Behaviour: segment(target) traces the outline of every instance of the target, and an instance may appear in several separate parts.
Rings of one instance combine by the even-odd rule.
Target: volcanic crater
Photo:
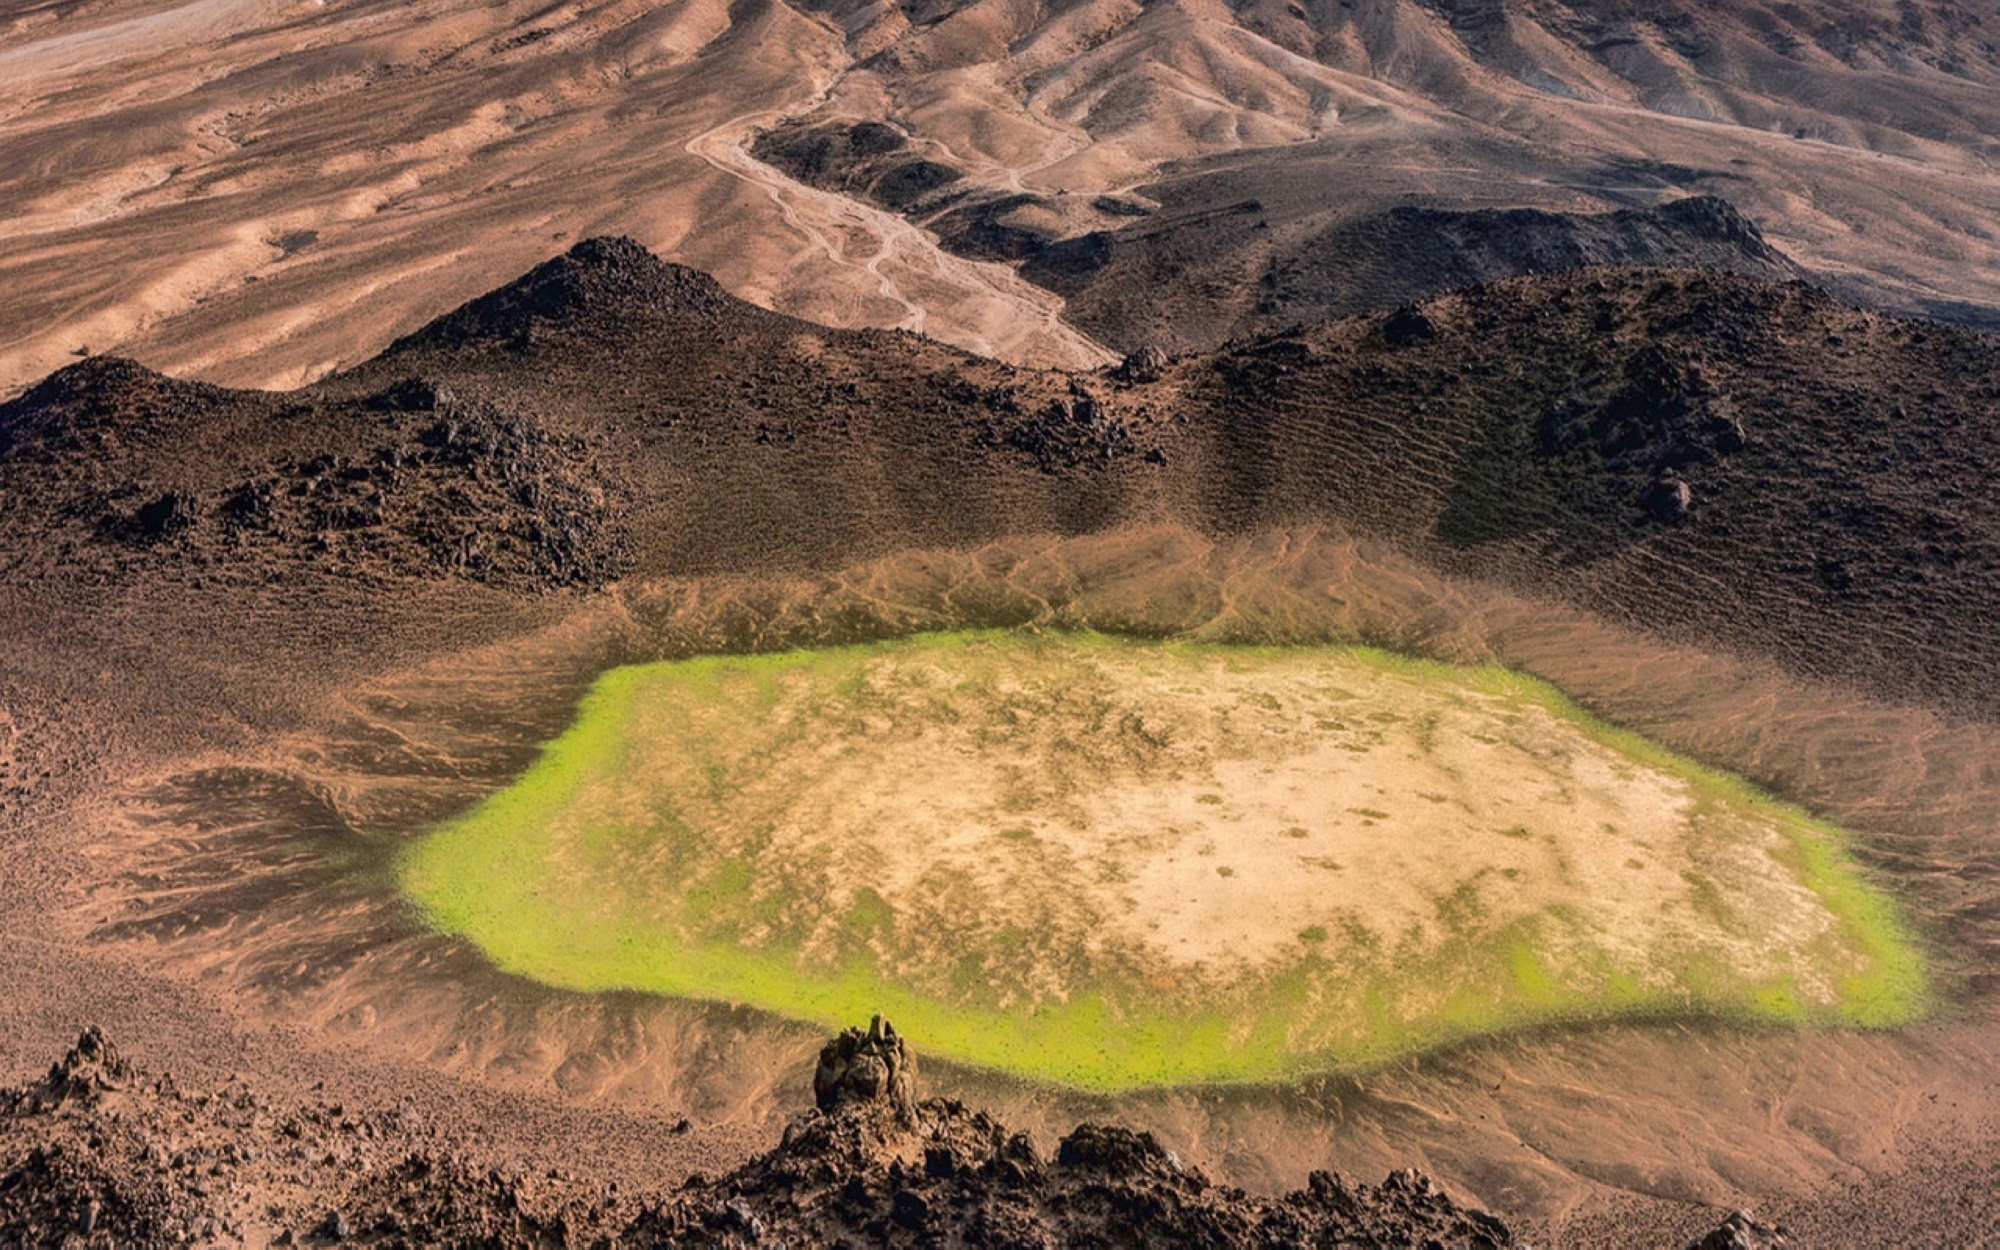
[[[1743,277],[1603,269],[1509,283],[1191,356],[1087,374],[1016,370],[903,334],[830,330],[750,307],[623,240],[585,243],[349,372],[283,395],[193,385],[115,360],[79,363],[0,409],[9,700],[8,752],[24,837],[5,915],[60,939],[22,959],[26,1001],[96,1003],[126,1023],[187,1018],[147,986],[215,1005],[215,1032],[184,1052],[221,1055],[246,1025],[368,1070],[451,1075],[455,1115],[491,1101],[630,1125],[670,1111],[719,1159],[800,1108],[795,1072],[828,1021],[889,997],[945,1087],[1046,1134],[1110,1107],[1243,1184],[1288,1188],[1333,1145],[1360,1170],[1415,1156],[1484,1204],[1543,1218],[1610,1186],[1664,1204],[1805,1191],[1842,1167],[1907,1168],[1909,1142],[1974,1130],[1990,1097],[1995,819],[1992,500],[1991,340]],[[1832,413],[1861,434],[1825,440]]]

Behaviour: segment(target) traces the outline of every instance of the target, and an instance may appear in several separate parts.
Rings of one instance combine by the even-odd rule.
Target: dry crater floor
[[[1092,1089],[1271,1079],[1363,1065],[1496,1031],[1569,1021],[1688,1014],[1788,1023],[1899,1024],[1922,1012],[1926,975],[1894,910],[1846,857],[1844,833],[1749,786],[1594,719],[1546,685],[1500,667],[1452,667],[1354,646],[1244,647],[1080,635],[980,632],[762,656],[715,656],[617,668],[597,681],[575,720],[516,783],[417,842],[400,860],[399,879],[435,927],[468,938],[502,969],[569,990],[627,989],[738,1003],[826,1025],[886,1010],[941,1058]]]

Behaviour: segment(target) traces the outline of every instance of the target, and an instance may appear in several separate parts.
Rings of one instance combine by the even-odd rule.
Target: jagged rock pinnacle
[[[828,1041],[821,1051],[813,1080],[815,1102],[822,1111],[834,1111],[848,1106],[887,1105],[904,1124],[914,1124],[917,1116],[915,1056],[891,1023],[877,1013],[866,1031],[852,1027]]]

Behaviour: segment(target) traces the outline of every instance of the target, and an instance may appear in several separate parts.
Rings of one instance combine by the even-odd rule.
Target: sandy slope
[[[78,352],[117,349],[181,373],[237,384],[293,385],[365,356],[433,310],[492,286],[569,239],[616,229],[717,275],[735,292],[829,325],[903,326],[1016,361],[1075,366],[1100,363],[1103,351],[1057,320],[1058,302],[1000,268],[941,256],[929,236],[873,209],[809,191],[741,154],[750,127],[800,112],[894,119],[985,189],[1043,195],[1038,212],[1065,231],[1106,224],[1088,205],[1096,193],[1139,186],[1183,214],[1255,197],[1274,221],[1365,212],[1402,202],[1602,209],[1703,192],[1728,196],[1795,260],[1905,307],[2000,301],[2000,184],[1993,167],[2000,92],[1991,19],[1946,5],[1724,6],[1681,15],[1543,1],[1523,8],[1375,0],[1344,6],[1090,0],[1058,7],[1016,0],[924,5],[701,0],[585,0],[556,7],[444,0],[200,0],[139,8],[11,6],[0,24],[0,389],[11,393]]]
[[[1166,207],[1165,223],[1253,200],[1268,227],[1342,220],[1407,202],[1447,207],[1533,206],[1571,212],[1655,204],[1693,192],[1730,198],[1785,252],[1859,296],[1919,310],[2000,299],[2000,255],[1987,225],[2000,205],[1994,159],[2000,65],[1990,19],[1948,6],[1839,5],[1768,10],[1748,2],[1666,13],[1620,4],[1427,5],[1391,0],[1337,6],[1089,3],[1055,9],[988,0],[937,11],[906,29],[891,14],[868,29],[890,47],[847,79],[835,102],[856,115],[886,113],[991,189],[1052,195],[1070,230],[1127,225],[1082,209],[1090,195],[1138,186]],[[1245,277],[1201,255],[1175,258],[1193,286],[1234,294]]]
[[[736,151],[735,139],[759,116],[806,104],[846,60],[837,35],[785,5],[623,1],[547,10],[524,4],[193,5],[141,17],[20,23],[0,43],[0,271],[14,297],[0,325],[0,390],[13,390],[80,351],[124,347],[199,375],[256,385],[292,385],[362,357],[433,310],[486,289],[572,237],[616,227],[717,272],[734,287],[790,310],[845,324],[911,324],[976,349],[1087,366],[1105,354],[1052,319],[1059,300],[1006,274],[939,255],[920,231],[786,183]]]

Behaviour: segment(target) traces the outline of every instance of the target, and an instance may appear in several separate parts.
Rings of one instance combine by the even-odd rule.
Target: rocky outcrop
[[[508,412],[488,401],[461,399],[448,385],[411,375],[347,405],[285,404],[266,395],[176,383],[126,361],[105,360],[71,367],[0,412],[14,442],[0,458],[18,471],[11,496],[55,522],[39,544],[41,557],[76,566],[208,568],[223,577],[309,566],[317,572],[373,579],[444,576],[531,590],[600,586],[621,571],[624,553],[612,527],[615,491],[591,437],[560,433],[538,414]],[[191,456],[189,427],[205,418],[226,428],[258,425],[295,445],[256,464],[238,444]]]
[[[424,347],[490,344],[520,349],[531,345],[540,333],[573,329],[585,324],[602,326],[665,313],[696,319],[711,319],[730,313],[754,315],[759,311],[730,295],[708,274],[662,260],[635,240],[618,236],[589,238],[513,282],[469,302],[391,344],[388,354]]]
[[[1119,381],[1137,384],[1148,384],[1159,380],[1164,374],[1170,362],[1168,354],[1156,345],[1145,345],[1127,354],[1113,372]]]
[[[1587,375],[1544,410],[1536,428],[1541,455],[1583,480],[1578,492],[1594,491],[1606,507],[1620,507],[1620,496],[1634,500],[1640,513],[1657,524],[1675,524],[1688,517],[1696,494],[1690,476],[1743,450],[1750,438],[1734,404],[1715,389],[1698,367],[1655,344],[1632,355],[1619,378]]]
[[[878,1013],[867,1030],[849,1029],[833,1038],[822,1048],[814,1075],[813,1090],[816,1106],[828,1113],[849,1106],[885,1105],[905,1124],[915,1124],[917,1113],[915,1060],[904,1040],[887,1020]]]
[[[77,1041],[62,1058],[52,1065],[44,1081],[13,1093],[12,1108],[18,1114],[45,1114],[69,1104],[95,1105],[104,1094],[122,1091],[132,1084],[135,1072],[97,1026],[89,1026],[81,1033]]]
[[[600,1182],[559,1172],[530,1178],[433,1128],[408,1107],[368,1110],[325,1104],[277,1106],[237,1083],[215,1092],[184,1093],[169,1079],[144,1077],[94,1028],[40,1082],[0,1095],[0,1244],[108,1246],[254,1241],[281,1244],[566,1246],[819,1244],[956,1245],[1350,1244],[1497,1247],[1516,1244],[1502,1220],[1460,1205],[1424,1176],[1403,1170],[1372,1187],[1316,1171],[1302,1190],[1271,1199],[1215,1183],[1145,1133],[1117,1126],[1081,1125],[1045,1156],[1028,1136],[951,1100],[917,1101],[912,1049],[886,1020],[829,1040],[814,1075],[815,1107],[790,1123],[779,1146],[723,1176],[638,1195],[620,1195]]]
[[[1437,336],[1436,326],[1421,309],[1413,305],[1407,305],[1392,312],[1382,323],[1383,342],[1392,349],[1396,349],[1434,341]]]
[[[1516,1244],[1507,1226],[1496,1217],[1458,1205],[1428,1178],[1405,1169],[1378,1186],[1354,1185],[1330,1172],[1315,1172],[1304,1189],[1276,1198],[1257,1197],[1215,1182],[1180,1160],[1151,1134],[1113,1125],[1082,1124],[1045,1157],[1026,1134],[1012,1132],[992,1117],[948,1100],[914,1101],[914,1062],[907,1043],[879,1015],[868,1030],[850,1029],[826,1045],[813,1081],[819,1110],[793,1122],[779,1147],[728,1176],[645,1212],[634,1227],[641,1239],[700,1245],[769,1242],[818,1245],[858,1241],[895,1245],[1251,1245],[1350,1244],[1496,1247]]]
[[[458,402],[447,389],[415,378],[396,385],[378,403],[389,414],[373,449],[279,462],[270,472],[227,486],[206,502],[223,542],[304,551],[361,569],[432,570],[487,583],[551,588],[599,586],[616,573],[622,559],[609,529],[608,488],[594,449],[585,438],[557,434],[536,420],[503,412],[489,404]],[[190,499],[181,529],[192,527],[195,503]]]
[[[229,393],[219,387],[172,379],[124,357],[93,356],[55,372],[15,400],[0,405],[0,463],[10,459],[44,464],[74,456],[107,457],[172,438],[190,423],[198,421]]]
[[[1639,498],[1640,505],[1653,520],[1662,524],[1670,524],[1686,519],[1693,502],[1692,488],[1674,470],[1666,470],[1642,491]]]
[[[1687,1250],[1783,1250],[1793,1244],[1782,1228],[1761,1223],[1744,1211],[1733,1212],[1719,1225],[1704,1236],[1689,1243]]]
[[[982,450],[1006,449],[1030,458],[1043,474],[1054,476],[1075,470],[1101,469],[1140,450],[1133,426],[1107,409],[1088,389],[1077,383],[1066,398],[1056,398],[1031,411],[987,420],[974,430],[974,444]]]

